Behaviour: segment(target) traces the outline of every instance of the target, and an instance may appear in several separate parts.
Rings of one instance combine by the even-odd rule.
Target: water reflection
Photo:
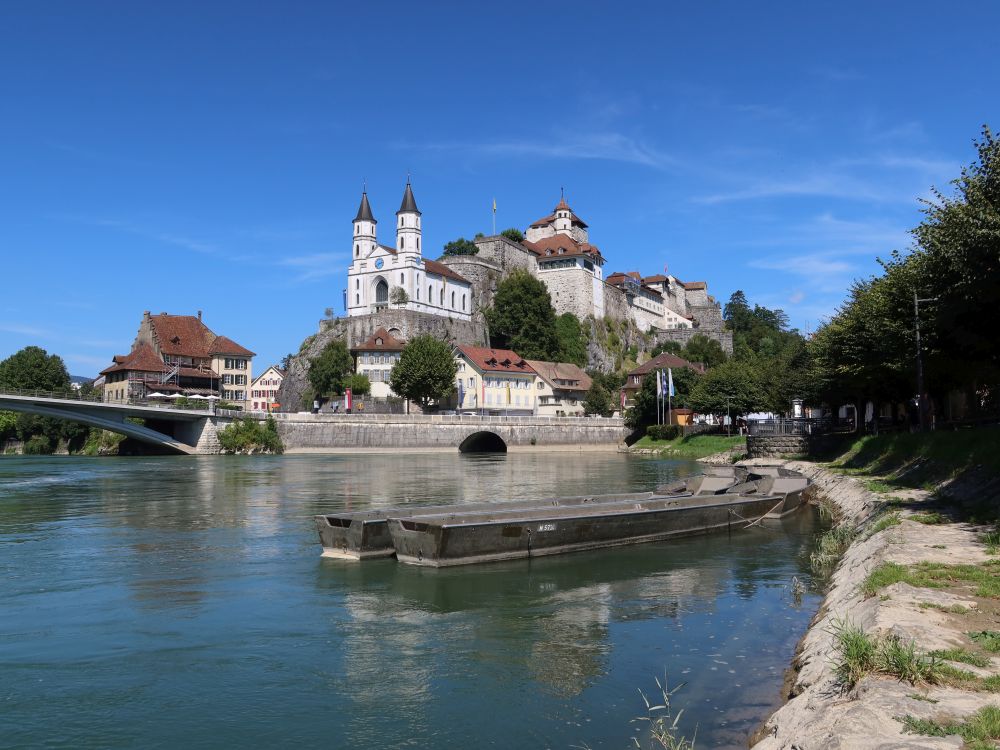
[[[782,672],[817,602],[809,593],[797,607],[787,593],[793,575],[808,581],[807,550],[814,529],[807,513],[779,526],[656,544],[432,571],[380,560],[354,565],[320,558],[311,516],[317,512],[415,503],[470,502],[647,489],[694,470],[691,464],[606,454],[511,454],[502,455],[318,456],[230,458],[8,459],[0,461],[0,572],[5,582],[0,624],[0,699],[16,731],[6,737],[14,746],[64,745],[84,748],[139,744],[136,726],[153,745],[195,747],[238,744],[278,746],[551,747],[627,747],[639,704],[636,688],[654,691],[653,677],[667,670],[675,681],[686,680],[682,701],[704,747],[743,746],[752,726],[777,699]],[[109,732],[107,715],[122,726]]]

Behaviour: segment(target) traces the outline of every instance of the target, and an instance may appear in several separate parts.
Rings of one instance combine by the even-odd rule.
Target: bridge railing
[[[16,396],[20,397],[78,401],[84,403],[104,404],[112,406],[131,406],[178,411],[209,412],[213,411],[213,402],[208,400],[198,403],[187,403],[180,405],[173,403],[164,403],[145,399],[131,398],[119,400],[105,400],[100,394],[84,395],[74,389],[53,391],[36,389],[0,389],[0,396]]]
[[[822,418],[787,418],[756,420],[749,420],[747,424],[748,434],[755,436],[772,436],[819,435],[837,432],[849,431],[853,429],[853,420],[824,417]]]
[[[387,424],[395,423],[472,425],[493,424],[549,424],[612,427],[621,427],[624,423],[620,417],[531,416],[477,415],[407,414],[362,413],[331,413],[325,412],[320,414],[304,413],[272,413],[271,416],[280,421],[351,422],[383,422]],[[246,411],[232,412],[219,409],[217,414],[221,416],[249,416],[259,419],[263,419],[268,416],[267,412]]]

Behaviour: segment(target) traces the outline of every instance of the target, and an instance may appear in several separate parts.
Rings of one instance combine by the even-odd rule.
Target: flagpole
[[[492,232],[493,236],[496,236],[496,201],[494,197],[493,201],[492,214]]]

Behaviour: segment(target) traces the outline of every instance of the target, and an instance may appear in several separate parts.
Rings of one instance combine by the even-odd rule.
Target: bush
[[[51,439],[44,435],[34,435],[25,442],[23,451],[25,455],[44,455],[51,454],[54,449],[53,443]]]
[[[679,425],[650,425],[646,427],[646,435],[652,440],[675,440],[683,435],[683,428]]]
[[[276,423],[273,417],[269,416],[263,425],[250,417],[244,417],[236,420],[219,433],[219,441],[224,453],[270,453],[281,454],[283,450],[283,445],[277,431]]]

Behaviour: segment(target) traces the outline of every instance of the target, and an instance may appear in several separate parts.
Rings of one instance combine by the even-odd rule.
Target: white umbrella
[[[175,393],[168,396],[167,397],[167,398],[174,399],[184,398],[183,394],[177,393]]]
[[[209,400],[218,400],[221,398],[215,395],[210,395],[206,397]]]
[[[193,400],[205,400],[208,398],[199,394],[194,394],[189,397],[189,398]]]
[[[147,395],[147,398],[165,398],[167,397],[164,393],[154,392]]]

